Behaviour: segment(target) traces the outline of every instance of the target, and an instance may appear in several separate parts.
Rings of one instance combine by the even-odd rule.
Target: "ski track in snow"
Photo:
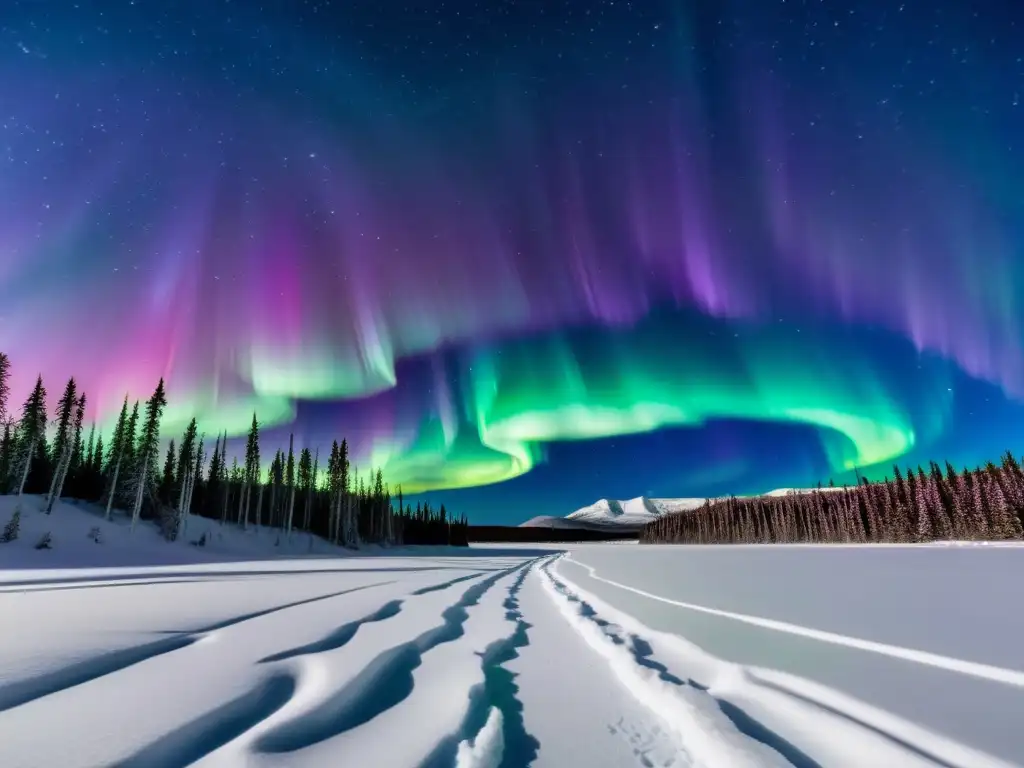
[[[573,562],[566,556],[552,559],[541,567],[549,592],[569,620],[607,660],[622,684],[659,716],[671,712],[670,722],[699,765],[791,765],[797,768],[884,766],[888,768],[938,766],[945,768],[1012,768],[1010,764],[811,681],[772,670],[745,667],[718,659],[676,635],[651,630],[633,617],[610,606],[565,577],[557,568],[559,562]],[[715,709],[749,740],[771,749],[775,756],[760,751],[751,763],[740,753],[727,751],[739,744],[717,715],[703,721]],[[679,726],[702,718],[703,722],[695,730]],[[709,733],[724,735],[726,739],[706,740]],[[590,566],[585,566],[598,581],[603,581]],[[615,584],[631,591],[640,592],[626,585]]]
[[[729,619],[754,626],[849,648],[878,654],[1017,687],[1024,687],[1024,672],[963,660],[928,652],[838,634],[765,618],[732,612],[675,600],[632,587],[600,576],[593,567],[567,556],[565,561],[585,569],[591,578],[647,598],[692,611]]]
[[[567,761],[590,767],[625,765],[667,768],[863,768],[1008,768],[1008,764],[801,677],[725,662],[678,636],[654,630],[597,597],[563,573],[563,552],[488,555],[483,549],[478,556],[365,559],[319,569],[260,563],[214,566],[50,573],[0,582],[0,617],[29,633],[42,612],[74,608],[64,632],[94,631],[100,639],[78,651],[63,638],[40,633],[37,647],[0,644],[0,765],[10,768],[37,766],[272,766],[371,765],[418,768],[564,768]],[[539,716],[531,708],[557,691],[560,708]],[[193,606],[175,595],[201,596],[204,606]],[[903,653],[902,661],[929,663]]]

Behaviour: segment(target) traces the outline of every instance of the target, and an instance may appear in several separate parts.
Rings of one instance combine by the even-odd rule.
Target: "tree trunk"
[[[70,466],[72,455],[70,448],[65,449],[63,459],[55,474],[56,488],[51,488],[51,492],[47,506],[46,513],[50,514],[56,500],[60,498],[66,478]]]
[[[271,494],[269,510],[268,527],[273,527],[275,518],[277,495],[277,484],[275,480],[271,485]]]
[[[148,465],[149,461],[147,457],[144,461],[140,479],[139,486],[136,491],[136,497],[132,513],[130,532],[134,532],[136,526],[140,515],[144,491],[148,473]]]
[[[245,519],[243,516],[243,512],[245,512],[245,506],[248,489],[248,482],[246,481],[240,488],[238,515],[238,525],[245,529]]]
[[[295,498],[295,493],[296,489],[293,483],[290,490],[290,496],[288,504],[286,521],[285,525],[286,529],[286,540],[290,538],[292,530],[293,519]]]
[[[119,453],[115,466],[110,493],[107,504],[105,518],[108,522],[111,518],[113,501],[116,494],[119,471],[121,463],[121,454]]]
[[[258,533],[259,529],[262,524],[262,501],[265,487],[263,483],[260,483],[257,497],[255,514],[256,532]]]
[[[29,446],[29,449],[25,458],[24,465],[21,478],[19,483],[18,494],[19,497],[23,495],[23,491],[29,474],[30,468],[38,437],[35,436]]]
[[[183,478],[181,489],[179,493],[178,510],[178,522],[176,538],[183,538],[187,525],[188,509],[190,505],[192,488],[192,468],[190,467],[186,472]]]

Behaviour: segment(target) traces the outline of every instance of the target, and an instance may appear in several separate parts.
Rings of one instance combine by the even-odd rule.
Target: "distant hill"
[[[540,516],[522,523],[520,527],[571,530],[607,531],[612,530],[624,532],[629,531],[639,532],[646,524],[664,514],[698,508],[704,503],[705,498],[651,499],[643,496],[623,501],[604,499],[582,508],[564,517]]]
[[[649,498],[642,496],[622,501],[618,500],[602,499],[562,517],[550,516],[538,516],[524,522],[518,527],[603,532],[638,532],[649,522],[663,515],[697,509],[706,502],[706,497],[678,498]],[[791,493],[805,492],[805,489],[781,488],[762,494],[766,496],[781,496]]]

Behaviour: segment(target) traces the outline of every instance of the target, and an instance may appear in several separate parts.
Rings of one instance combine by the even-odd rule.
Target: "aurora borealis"
[[[270,453],[294,431],[298,445],[322,446],[346,436],[358,467],[378,466],[408,493],[436,492],[449,508],[481,522],[514,522],[538,514],[564,514],[601,496],[743,493],[888,472],[893,460],[975,463],[1021,447],[1024,421],[1024,9],[956,3],[566,0],[562,2],[293,2],[6,2],[0,18],[0,347],[12,357],[16,401],[41,372],[52,390],[73,373],[90,396],[90,419],[109,426],[126,391],[144,399],[163,375],[170,395],[163,434],[175,434],[195,414],[202,430],[241,436],[256,410]]]

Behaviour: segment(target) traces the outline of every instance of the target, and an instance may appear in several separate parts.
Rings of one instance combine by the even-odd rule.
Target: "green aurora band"
[[[846,353],[840,357],[823,354],[824,345],[806,334],[751,328],[728,338],[711,335],[665,344],[665,329],[649,324],[625,331],[602,331],[582,335],[558,334],[503,343],[471,356],[465,370],[464,424],[460,427],[438,418],[426,420],[411,443],[380,448],[371,461],[384,467],[388,478],[410,492],[478,486],[508,480],[529,471],[542,457],[545,443],[595,439],[649,432],[668,427],[699,427],[711,419],[746,419],[814,426],[832,470],[839,473],[886,464],[912,450],[923,428],[929,435],[937,433],[950,406],[939,385],[922,398],[927,418],[918,428],[894,388],[885,385],[868,356]]]

